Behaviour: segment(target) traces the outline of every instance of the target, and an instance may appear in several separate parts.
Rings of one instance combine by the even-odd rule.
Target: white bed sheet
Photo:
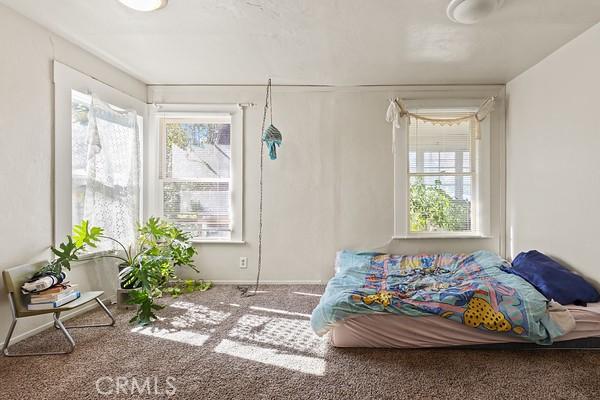
[[[442,347],[468,345],[505,343],[520,342],[529,342],[519,338],[473,328],[438,316],[422,317],[415,317],[386,314],[370,314],[348,319],[333,328],[331,332],[331,341],[334,346],[340,347],[420,348]],[[555,340],[561,341],[600,336],[600,303],[591,303],[586,307],[571,305],[566,306],[575,320],[575,328],[565,335]]]

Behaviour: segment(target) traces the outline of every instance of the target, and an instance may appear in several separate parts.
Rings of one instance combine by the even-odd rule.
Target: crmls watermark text
[[[111,395],[120,394],[134,395],[137,394],[141,395],[172,396],[176,393],[175,378],[170,376],[164,379],[164,380],[156,376],[142,377],[131,377],[119,376],[113,377],[105,376],[97,379],[95,385],[98,394],[107,396]]]

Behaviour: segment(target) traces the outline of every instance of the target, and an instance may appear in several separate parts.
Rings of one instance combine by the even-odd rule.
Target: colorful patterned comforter
[[[548,300],[531,285],[518,276],[504,271],[511,265],[495,254],[487,251],[480,251],[470,254],[443,254],[410,256],[342,251],[337,254],[336,265],[336,274],[329,282],[319,304],[312,313],[311,320],[312,329],[321,336],[339,321],[368,313],[385,313],[402,314],[417,317],[435,315],[478,329],[520,337],[541,344],[551,344],[553,339],[566,333],[550,317],[548,311]]]

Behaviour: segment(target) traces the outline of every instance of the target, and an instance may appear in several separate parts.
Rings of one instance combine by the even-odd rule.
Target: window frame
[[[244,243],[243,218],[243,201],[244,197],[243,172],[244,114],[244,106],[239,104],[187,104],[183,105],[171,104],[161,104],[153,107],[149,116],[148,165],[144,173],[147,180],[146,205],[146,217],[153,216],[164,217],[163,208],[163,190],[161,172],[161,166],[163,162],[164,155],[162,119],[191,119],[203,116],[228,115],[231,117],[231,164],[230,177],[231,197],[230,201],[231,213],[231,234],[229,239],[216,239],[196,238],[191,241],[195,243],[212,244],[222,243],[240,244]]]
[[[135,110],[138,116],[138,124],[141,146],[140,152],[142,156],[142,170],[145,163],[144,150],[145,142],[144,127],[147,117],[145,102],[122,92],[96,79],[57,61],[53,61],[54,102],[54,157],[53,161],[54,173],[53,197],[54,201],[53,209],[54,225],[52,242],[56,245],[63,241],[66,236],[71,234],[73,225],[72,216],[72,115],[71,105],[73,90],[87,95],[94,93],[104,101],[122,109],[128,109]],[[140,211],[144,208],[143,196],[144,186],[144,179],[140,175]]]
[[[471,231],[411,232],[410,227],[409,203],[410,199],[410,177],[428,175],[424,173],[411,173],[409,161],[409,118],[402,119],[400,128],[393,127],[394,133],[394,239],[451,239],[490,238],[491,203],[490,194],[491,166],[491,124],[492,114],[480,123],[481,139],[471,138],[471,173],[464,176],[472,176]],[[481,103],[481,99],[453,99],[449,100],[437,99],[405,100],[406,107],[412,112],[416,110],[430,112],[440,109],[447,109],[451,108],[476,110]],[[456,176],[456,173],[452,173],[448,176]],[[441,174],[435,172],[435,177]]]

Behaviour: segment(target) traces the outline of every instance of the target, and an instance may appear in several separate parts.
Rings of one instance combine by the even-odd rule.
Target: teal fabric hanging
[[[271,124],[263,133],[262,139],[265,144],[269,150],[269,156],[271,160],[277,159],[277,154],[276,147],[281,145],[282,141],[282,137],[281,133],[275,126]]]
[[[277,154],[276,147],[281,146],[282,140],[282,135],[280,131],[273,125],[272,110],[272,98],[271,79],[268,79],[267,90],[265,105],[265,112],[263,120],[263,127],[262,140],[265,144],[269,151],[269,156],[271,160],[277,159]],[[270,124],[265,130],[264,127],[266,119],[266,112],[268,108],[270,115]]]

